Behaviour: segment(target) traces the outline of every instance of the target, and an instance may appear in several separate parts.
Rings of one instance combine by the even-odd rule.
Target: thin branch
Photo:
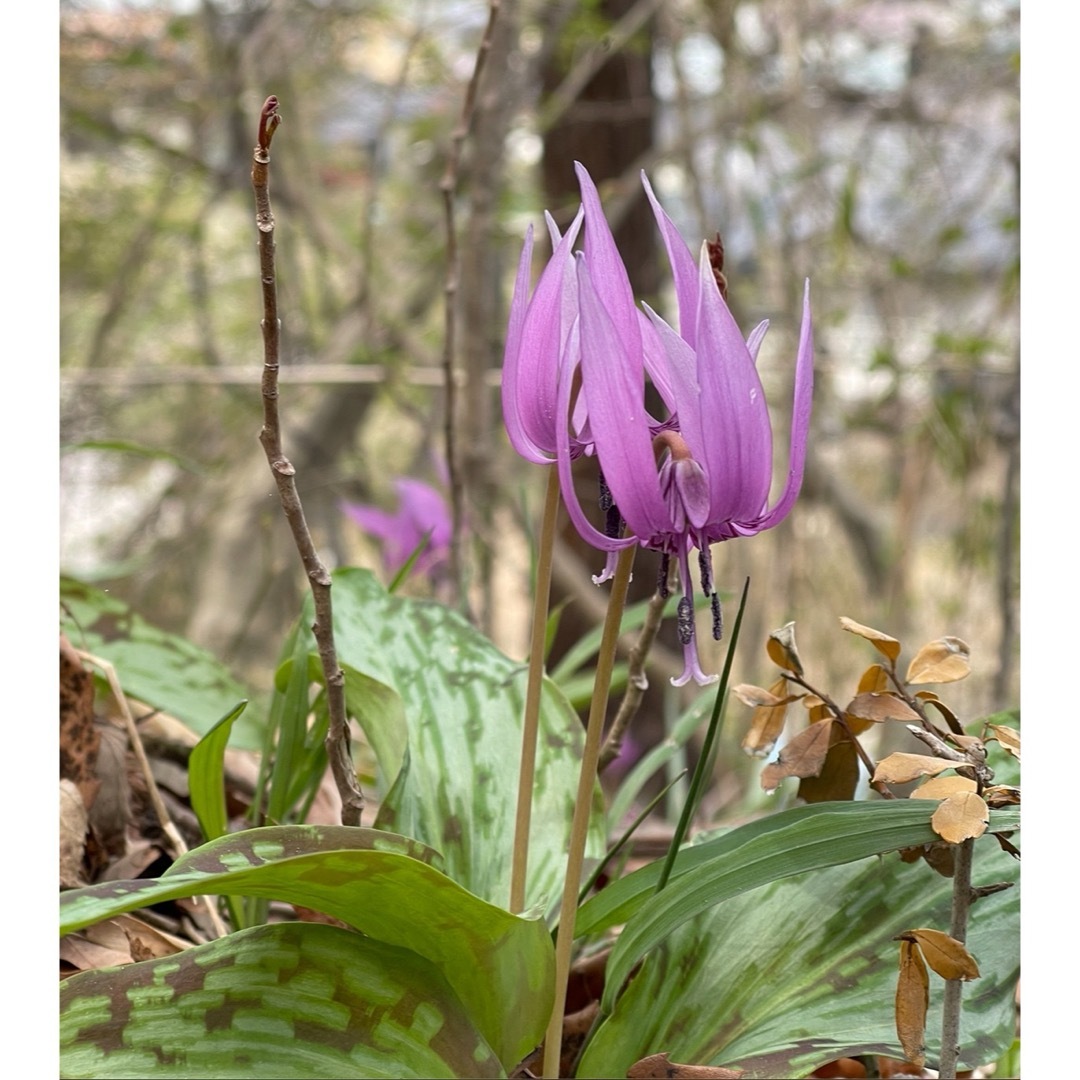
[[[445,334],[443,358],[445,394],[445,413],[444,424],[447,467],[449,478],[452,524],[450,552],[450,569],[453,588],[457,591],[459,605],[466,603],[462,575],[462,553],[464,526],[464,495],[455,427],[457,407],[457,381],[455,364],[457,295],[459,283],[459,263],[454,205],[462,147],[470,129],[481,75],[492,44],[493,32],[501,6],[501,0],[490,0],[489,19],[478,49],[473,72],[467,90],[458,124],[453,131],[445,170],[439,185],[444,201],[447,242],[446,254],[445,305]]]
[[[277,307],[274,232],[274,220],[269,197],[270,142],[280,121],[277,97],[267,97],[260,116],[258,143],[255,147],[251,177],[255,198],[263,299],[264,364],[261,385],[265,418],[259,437],[274,477],[281,504],[310,584],[316,617],[312,627],[325,677],[329,722],[326,746],[332,772],[342,800],[341,818],[344,825],[360,825],[365,802],[352,764],[345,701],[345,677],[337,659],[333,635],[330,574],[320,560],[305,519],[295,479],[296,469],[283,453],[278,406],[278,382],[280,339],[280,324]]]
[[[628,684],[615,718],[604,741],[599,760],[598,771],[602,772],[620,754],[625,734],[639,708],[649,684],[645,670],[646,662],[662,622],[670,592],[658,589],[650,599],[645,618],[636,641],[629,654]],[[674,563],[668,573],[674,573]]]

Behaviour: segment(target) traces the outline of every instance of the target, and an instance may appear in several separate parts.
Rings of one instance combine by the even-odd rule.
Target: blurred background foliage
[[[714,552],[719,587],[732,594],[753,577],[736,681],[772,682],[763,642],[769,631],[795,618],[807,675],[842,695],[874,657],[838,627],[843,614],[902,638],[910,655],[924,640],[952,633],[971,643],[974,673],[948,699],[966,720],[1018,701],[1019,354],[1018,349],[1018,4],[1012,0],[503,0],[456,186],[460,273],[455,361],[461,386],[454,426],[466,511],[466,601],[470,615],[514,657],[526,651],[531,538],[545,477],[512,454],[500,424],[497,387],[510,286],[527,224],[543,235],[542,209],[564,222],[578,206],[572,160],[581,159],[599,185],[639,295],[673,316],[669,280],[637,174],[644,168],[691,246],[722,232],[732,308],[743,329],[772,320],[759,363],[776,424],[776,477],[783,477],[802,280],[810,276],[818,353],[813,425],[803,497],[781,528]],[[379,551],[339,509],[342,499],[394,508],[393,478],[410,474],[439,486],[446,456],[442,365],[447,241],[439,183],[489,9],[481,0],[178,0],[174,4],[61,3],[61,538],[63,570],[108,588],[155,622],[209,648],[255,686],[264,686],[305,587],[260,447],[261,306],[249,170],[259,107],[271,92],[282,101],[271,183],[276,215],[286,452],[296,464],[307,516],[327,563],[378,565]],[[557,650],[597,621],[604,595],[587,580],[602,561],[563,533],[555,585],[565,605]],[[657,645],[650,668],[658,691],[677,664],[674,637]],[[639,556],[635,585],[647,596],[656,578],[647,553]],[[649,708],[678,709],[669,691]]]

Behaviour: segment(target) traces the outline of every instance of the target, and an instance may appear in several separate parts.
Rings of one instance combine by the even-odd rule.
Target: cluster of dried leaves
[[[787,777],[799,778],[798,797],[808,802],[853,799],[863,763],[874,787],[885,798],[899,797],[888,785],[919,784],[906,797],[938,800],[939,805],[930,824],[942,841],[902,853],[907,862],[923,858],[939,873],[952,876],[956,846],[984,834],[989,824],[989,809],[1020,803],[1020,788],[993,783],[994,774],[987,764],[987,742],[996,741],[1011,756],[1020,759],[1020,735],[1014,728],[988,722],[980,736],[967,734],[954,712],[932,690],[911,688],[959,681],[970,673],[970,649],[962,639],[946,635],[919,648],[901,679],[897,666],[902,646],[898,639],[842,616],[842,629],[871,642],[881,659],[864,670],[853,695],[844,707],[809,683],[795,643],[794,622],[770,634],[766,652],[782,671],[768,690],[745,683],[734,688],[737,698],[755,710],[742,746],[747,753],[761,758],[771,755],[785,727],[789,705],[800,701],[807,714],[807,725],[792,735],[762,773],[761,784],[770,793]],[[897,1034],[911,1063],[921,1068],[925,1060],[924,1038],[929,992],[928,967],[947,980],[967,980],[979,977],[978,966],[961,941],[935,929],[919,928],[900,933],[900,970],[896,998]],[[875,764],[858,736],[887,721],[901,722],[929,753],[894,752]],[[1014,856],[1019,854],[1004,836],[995,839]],[[930,718],[930,708],[944,721],[944,728]]]

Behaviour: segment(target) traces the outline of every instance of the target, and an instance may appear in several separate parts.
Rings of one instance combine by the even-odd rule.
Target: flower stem
[[[555,531],[559,502],[559,482],[557,470],[552,466],[549,471],[541,529],[536,574],[528,676],[523,729],[513,852],[509,910],[519,914],[525,906],[526,877],[531,814],[547,620],[549,605]]]
[[[607,706],[619,632],[636,545],[631,545],[620,552],[612,585],[597,664],[572,826],[556,946],[555,998],[545,1040],[543,1076],[552,1080],[559,1077],[562,1030],[579,889],[592,800],[593,785],[596,779],[601,737]]]

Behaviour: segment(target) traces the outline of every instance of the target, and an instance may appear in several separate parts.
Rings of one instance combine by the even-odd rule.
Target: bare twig
[[[629,654],[628,677],[627,687],[614,720],[604,742],[600,755],[598,771],[602,772],[620,753],[626,731],[637,712],[649,684],[645,669],[646,661],[662,622],[669,594],[658,589],[650,599],[645,618],[636,641]]]
[[[114,667],[110,662],[78,649],[80,659],[99,668],[105,676],[125,724],[130,746],[145,780],[150,801],[162,830],[172,846],[175,856],[179,857],[189,850],[186,844],[169,814],[156,782],[129,704]],[[213,930],[220,937],[224,937],[228,932],[213,901],[207,896],[197,898],[206,904]]]
[[[443,196],[447,237],[445,293],[445,334],[443,358],[445,395],[445,415],[444,424],[452,519],[452,532],[450,550],[450,566],[452,586],[457,591],[459,606],[465,605],[462,571],[462,552],[464,529],[464,494],[456,436],[457,386],[455,363],[456,309],[459,280],[459,266],[454,205],[462,147],[470,129],[481,75],[492,44],[493,32],[501,6],[501,0],[490,0],[489,19],[478,49],[473,73],[468,86],[457,126],[453,129],[446,167],[439,185]]]
[[[274,248],[274,220],[269,197],[270,142],[280,121],[277,97],[267,97],[260,116],[258,142],[255,147],[251,177],[255,197],[263,299],[264,366],[261,385],[264,410],[263,424],[259,437],[276,483],[281,504],[310,584],[316,616],[312,627],[325,677],[329,722],[326,746],[332,772],[342,800],[342,824],[360,826],[365,803],[351,759],[345,701],[345,677],[337,659],[332,626],[331,577],[319,557],[305,519],[295,479],[295,468],[283,453],[278,408],[278,385],[280,330],[277,306]]]

